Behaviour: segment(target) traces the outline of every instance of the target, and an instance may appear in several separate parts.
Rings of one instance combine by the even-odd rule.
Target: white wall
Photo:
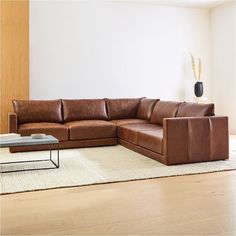
[[[236,134],[236,2],[232,2],[217,7],[211,10],[211,76],[211,100],[215,103],[216,111],[217,115],[225,115],[229,116],[230,132]]]
[[[167,99],[193,100],[193,86],[194,82],[188,52],[191,51],[194,55],[203,58],[203,79],[205,86],[205,95],[209,97],[209,15],[208,10],[161,6],[151,4],[125,3],[101,1],[30,1],[30,98],[35,99],[68,98],[124,97],[138,97],[143,96]]]

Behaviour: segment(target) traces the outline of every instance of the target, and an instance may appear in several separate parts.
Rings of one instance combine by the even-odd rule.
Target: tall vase
[[[197,81],[194,86],[194,92],[196,97],[201,97],[203,94],[203,82],[199,81]]]

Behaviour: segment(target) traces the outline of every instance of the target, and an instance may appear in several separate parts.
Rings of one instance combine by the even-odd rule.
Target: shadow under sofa
[[[104,146],[120,144],[132,150],[159,161],[164,164],[169,165],[228,159],[229,155],[228,132],[228,117],[214,116],[214,104],[204,104],[180,102],[168,101],[162,101],[158,99],[138,98],[131,98],[129,99],[77,99],[71,100],[67,99],[49,100],[13,100],[14,113],[9,113],[9,132],[14,133],[18,133],[24,136],[34,133],[45,133],[55,136],[60,142],[60,148],[72,148],[85,147]],[[10,147],[11,152],[40,150],[44,150],[48,148],[46,145],[38,146]]]

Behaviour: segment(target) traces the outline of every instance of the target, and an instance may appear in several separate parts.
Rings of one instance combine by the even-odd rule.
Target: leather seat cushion
[[[141,98],[134,98],[130,99],[106,99],[106,104],[108,116],[109,121],[110,120],[121,119],[136,118],[136,115],[139,104],[141,100]]]
[[[214,104],[207,104],[191,103],[187,103],[185,102],[180,105],[180,106],[177,113],[177,117],[188,117],[205,116],[214,116]]]
[[[18,126],[18,133],[22,135],[23,136],[27,136],[36,133],[44,133],[48,135],[51,135],[58,139],[60,141],[67,141],[68,139],[68,127],[62,124],[57,123],[53,123],[42,122],[38,123],[32,123],[22,124]]]
[[[84,120],[82,121],[74,121],[65,123],[65,125],[69,128],[70,140],[76,140],[91,139],[108,138],[112,138],[116,137],[116,125],[111,122],[107,121],[99,120]]]
[[[144,123],[148,123],[148,122],[147,120],[139,119],[121,119],[117,120],[112,120],[110,121],[118,126],[130,124],[137,124]]]
[[[163,101],[158,101],[155,106],[152,113],[150,122],[155,124],[162,125],[163,125],[163,119],[166,118],[171,118],[176,116],[178,109],[181,103],[181,102]]]
[[[62,109],[61,100],[13,100],[13,103],[14,111],[17,115],[17,120],[18,124],[29,123],[44,122],[48,122],[59,123],[63,122],[62,115]]]
[[[74,121],[83,120],[107,120],[106,104],[104,99],[84,99],[68,100],[64,99],[62,100],[63,108],[63,114],[64,122]]]
[[[138,145],[150,150],[154,152],[156,152],[160,154],[163,154],[163,130],[161,127],[160,129],[154,130],[144,130],[139,132],[138,135]]]
[[[159,99],[154,99],[142,98],[142,99],[139,105],[137,113],[137,118],[146,120],[150,120],[153,109],[157,101],[159,101]]]
[[[138,142],[138,132],[144,130],[157,130],[161,128],[161,127],[154,124],[130,124],[128,125],[119,126],[118,129],[118,137],[128,142],[130,142],[134,144],[137,144]]]

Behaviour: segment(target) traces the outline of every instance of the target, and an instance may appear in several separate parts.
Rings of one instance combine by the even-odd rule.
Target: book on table
[[[7,134],[0,134],[0,141],[9,140],[13,140],[21,138],[21,135],[19,134],[13,133],[9,133]]]

